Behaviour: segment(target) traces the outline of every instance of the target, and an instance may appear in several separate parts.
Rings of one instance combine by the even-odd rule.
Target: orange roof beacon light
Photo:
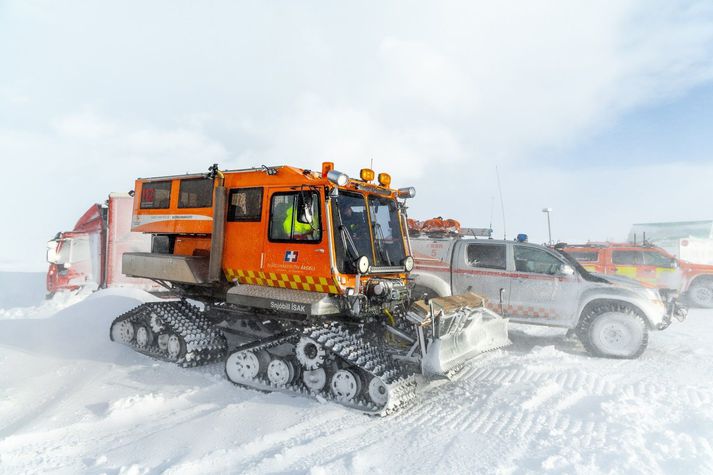
[[[378,181],[381,186],[385,187],[389,187],[391,183],[391,177],[389,174],[385,173],[380,173],[378,176]]]
[[[375,176],[375,172],[373,170],[366,168],[360,170],[360,177],[362,181],[366,182],[370,182],[374,180]]]
[[[409,274],[414,264],[407,233],[406,198],[415,197],[415,188],[393,189],[389,174],[379,174],[379,185],[373,184],[374,170],[361,169],[360,181],[334,169],[334,163],[324,161],[320,173],[289,166],[220,170],[215,166],[207,173],[137,179],[133,202],[132,231],[152,235],[152,252],[125,252],[122,257],[122,272],[128,276],[149,279],[169,288],[176,296],[201,302],[201,308],[184,300],[145,303],[116,318],[111,325],[110,338],[145,354],[189,366],[224,360],[226,377],[237,385],[263,391],[278,391],[329,399],[371,414],[387,414],[414,399],[418,372],[430,377],[446,374],[481,352],[507,344],[506,322],[494,314],[488,319],[480,298],[471,294],[414,302]],[[242,342],[226,337],[227,332],[245,336]]]

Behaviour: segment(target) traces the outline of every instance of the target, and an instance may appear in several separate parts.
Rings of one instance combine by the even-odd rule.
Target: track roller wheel
[[[226,361],[225,368],[226,374],[231,381],[238,383],[252,380],[265,372],[270,362],[270,357],[268,353],[264,351],[253,352],[249,350],[233,352]]]
[[[346,401],[350,401],[356,398],[361,389],[361,382],[359,376],[353,371],[346,369],[342,369],[335,372],[331,379],[330,386],[333,395],[339,399]]]
[[[111,340],[119,342],[125,344],[130,344],[133,340],[135,336],[135,330],[133,324],[127,320],[123,320],[113,325],[111,331]]]
[[[267,377],[270,384],[280,387],[287,386],[294,380],[296,372],[296,365],[288,359],[275,357],[270,362],[267,368]]]
[[[303,382],[305,385],[311,392],[316,393],[320,392],[325,386],[327,381],[327,376],[324,368],[317,368],[319,369],[304,371],[302,376]]]
[[[184,340],[178,335],[174,333],[169,333],[166,342],[166,346],[167,356],[169,360],[175,361],[179,359],[185,355],[186,351],[186,346]]]
[[[381,379],[377,377],[373,377],[369,383],[368,388],[368,395],[371,400],[375,404],[380,407],[386,404],[388,397],[388,390],[386,386]]]
[[[136,344],[138,348],[143,350],[147,348],[153,344],[154,337],[153,333],[149,327],[144,324],[140,323],[134,325],[135,333]]]

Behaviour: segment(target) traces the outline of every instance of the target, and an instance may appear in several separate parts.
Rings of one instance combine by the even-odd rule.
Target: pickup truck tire
[[[647,347],[648,341],[648,329],[645,321],[634,309],[627,305],[614,303],[602,303],[589,307],[584,313],[576,330],[578,336],[586,350],[591,354],[599,357],[633,359],[639,357]]]
[[[687,296],[690,302],[695,306],[701,308],[713,308],[713,280],[703,279],[699,279],[692,284],[687,293]]]

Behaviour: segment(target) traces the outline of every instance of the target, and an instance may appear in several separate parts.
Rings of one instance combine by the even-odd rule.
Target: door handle
[[[504,288],[500,288],[499,291],[499,304],[500,314],[503,315],[504,313],[504,295],[506,291],[506,289]]]
[[[321,253],[325,253],[325,250],[322,248],[318,248],[314,250],[316,251],[315,252]]]

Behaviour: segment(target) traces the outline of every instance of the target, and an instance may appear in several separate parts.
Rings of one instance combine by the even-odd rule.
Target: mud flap
[[[412,321],[420,320],[422,345],[427,348],[421,359],[422,374],[429,377],[446,376],[469,360],[485,352],[509,345],[507,320],[484,306],[484,299],[472,293],[461,295],[431,299],[427,305],[424,301],[416,302],[409,311],[409,316]],[[423,332],[428,329],[428,338]]]

